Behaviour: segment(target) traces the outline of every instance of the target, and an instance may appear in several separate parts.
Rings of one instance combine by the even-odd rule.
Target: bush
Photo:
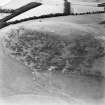
[[[0,13],[14,13],[15,11],[16,10],[10,9],[4,9],[0,8]]]

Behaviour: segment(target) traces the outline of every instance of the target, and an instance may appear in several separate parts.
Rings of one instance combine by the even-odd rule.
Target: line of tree
[[[74,13],[68,14],[62,13],[48,14],[47,15],[35,16],[27,18],[22,19],[9,22],[7,22],[7,24],[11,25],[9,24],[14,24],[26,21],[30,20],[39,19],[50,18],[55,17],[66,16],[73,15],[73,16],[77,15],[81,15],[92,14],[96,14],[105,13],[105,11],[98,11],[94,12],[93,10],[93,12],[79,13]]]
[[[4,9],[0,8],[0,13],[14,13],[15,10],[13,9]]]

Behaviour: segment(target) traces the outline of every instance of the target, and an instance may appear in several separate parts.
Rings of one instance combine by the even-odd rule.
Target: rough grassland
[[[7,49],[10,54],[11,55],[22,62],[34,71],[44,71],[48,70],[53,71],[59,71],[63,73],[75,73],[73,72],[81,74],[101,76],[102,74],[100,70],[96,69],[97,70],[91,70],[94,68],[94,64],[97,63],[98,60],[102,59],[105,55],[105,51],[104,47],[105,45],[103,40],[99,39],[94,36],[90,34],[83,35],[79,35],[79,34],[72,39],[66,36],[66,37],[61,36],[48,33],[46,33],[30,30],[22,28],[19,29],[10,31],[8,37],[3,40],[5,44],[4,45]]]

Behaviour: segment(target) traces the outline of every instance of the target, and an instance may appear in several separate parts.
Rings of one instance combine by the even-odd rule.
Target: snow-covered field
[[[30,103],[31,104],[43,105],[43,103],[51,105],[57,105],[64,103],[63,105],[86,105],[101,105],[102,100],[103,100],[105,92],[104,86],[105,84],[105,80],[103,79],[96,80],[93,78],[81,77],[73,76],[68,79],[69,78],[64,77],[61,75],[57,75],[46,73],[48,74],[39,74],[40,79],[39,83],[33,81],[31,71],[26,67],[25,67],[14,59],[11,58],[4,53],[0,53],[1,54],[2,54],[0,57],[1,65],[0,69],[2,74],[1,78],[3,85],[1,86],[2,94],[5,96],[1,102],[5,104],[7,101],[7,105],[11,104],[15,105],[26,105]],[[25,22],[15,25],[10,26],[0,30],[0,32],[2,36],[8,35],[6,34],[11,28],[24,27],[35,30],[54,33],[61,35],[70,35],[74,36],[80,34],[84,34],[89,33],[97,35],[101,35],[103,36],[105,32],[104,30],[105,29],[100,26],[96,25],[97,21],[101,20],[99,19],[91,16],[87,17],[88,16],[82,17],[82,16],[78,18],[78,17],[74,19],[68,16],[69,17],[64,17],[54,18],[42,20],[42,22],[39,22],[34,20]],[[102,69],[103,64],[99,66],[99,64],[98,63],[97,67],[100,67],[102,71],[104,72],[104,68]],[[40,94],[37,98],[36,94]],[[19,93],[20,95],[15,95]],[[22,95],[20,94],[25,94],[27,95]],[[11,97],[7,97],[11,95],[12,95]],[[82,25],[78,24],[77,23],[82,23],[80,24]],[[35,95],[31,95],[29,94],[34,94]],[[53,98],[53,97],[57,97],[57,98]],[[60,98],[59,100],[58,98],[59,96]],[[53,100],[55,103],[53,104]],[[102,105],[104,105],[104,103],[102,103]],[[18,104],[17,102],[18,99]]]
[[[4,8],[15,9],[20,7],[30,2],[35,2],[33,1],[39,2],[37,1],[42,2],[42,6],[32,9],[26,12],[21,14],[18,16],[17,16],[10,20],[11,21],[18,20],[34,16],[38,16],[46,14],[55,13],[63,13],[64,5],[64,1],[62,0],[26,0],[28,1],[21,0],[17,0],[15,1],[16,0],[12,1],[6,5],[5,5],[1,8]],[[105,9],[102,7],[97,7],[97,4],[99,3],[95,2],[90,1],[92,2],[83,2],[80,0],[76,0],[74,1],[74,0],[69,2],[71,2],[71,8],[73,9],[71,9],[73,13],[78,13],[89,12],[98,11],[102,11]]]
[[[30,69],[23,65],[15,59],[10,57],[0,46],[0,105],[104,105],[105,103],[104,99],[105,97],[105,79],[98,79],[81,76],[72,75],[68,78],[60,74],[53,74],[49,72],[42,73],[42,74],[38,73],[39,79],[39,81],[33,81],[32,73]],[[16,25],[12,25],[0,30],[0,39],[4,36],[6,36],[9,31],[9,30],[20,27],[26,27],[26,28],[35,30],[40,31],[52,33],[65,36],[73,36],[69,38],[71,38],[79,34],[83,35],[89,33],[104,38],[105,34],[105,29],[100,25],[97,24],[104,19],[102,14],[97,14],[97,15],[73,16],[68,16],[56,18],[44,19],[27,21]],[[43,8],[39,7],[23,14],[18,17],[14,18],[15,19],[21,19],[21,18],[35,15],[39,15],[44,13],[47,11],[48,13],[57,11],[57,12],[61,12],[61,8],[54,8],[58,6],[51,5],[53,6],[48,6],[46,3],[44,8],[44,6],[42,6]],[[105,71],[105,68],[104,59],[100,61],[96,65],[94,69],[98,68],[99,69],[103,72],[104,75]],[[22,4],[22,2],[26,3],[31,1],[33,0],[22,0],[19,2],[18,0],[14,0],[18,7],[17,3]],[[50,2],[50,0],[45,0],[46,2]],[[14,2],[13,4],[9,3],[11,4],[10,6],[14,6]],[[90,1],[97,1],[95,0],[87,0]],[[40,13],[37,9],[40,8]],[[54,2],[55,0],[51,1]]]

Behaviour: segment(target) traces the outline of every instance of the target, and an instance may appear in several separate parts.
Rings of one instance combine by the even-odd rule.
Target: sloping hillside
[[[64,105],[67,103],[71,104],[69,103],[76,105],[75,104],[79,105],[80,104],[87,105],[87,101],[88,103],[89,104],[96,105],[96,103],[99,104],[99,102],[103,99],[104,95],[104,80],[102,79],[97,79],[89,77],[73,75],[72,74],[69,78],[60,74],[54,74],[50,72],[39,73],[37,76],[38,76],[38,83],[37,81],[33,81],[32,77],[31,70],[21,64],[13,58],[9,57],[7,52],[2,52],[2,50],[0,50],[1,52],[0,61],[1,59],[0,71],[2,76],[0,76],[2,81],[3,85],[1,85],[1,91],[3,96],[8,96],[13,95],[10,97],[3,97],[5,103],[6,102],[12,104],[16,104],[18,99],[18,103],[24,105],[25,103],[25,105],[29,104],[25,102],[29,101],[28,102],[31,100],[32,104],[34,103],[35,104],[36,103],[40,105],[44,103],[45,101],[45,105],[50,104],[48,105],[52,105],[52,98],[49,100],[46,96],[50,97],[61,97],[59,98],[67,102],[63,102],[63,101],[57,99],[53,99],[55,103],[53,104],[58,105],[59,105],[60,102],[65,103]],[[76,25],[77,24],[69,24],[61,23],[47,22],[38,23],[40,22],[32,23],[34,22],[27,23],[26,22],[21,24],[12,26],[11,27],[7,27],[4,29],[0,30],[0,33],[3,35],[0,37],[6,36],[10,29],[18,28],[19,26],[23,26],[29,29],[36,30],[40,32],[40,30],[46,32],[46,31],[49,32],[49,35],[54,33],[50,32],[52,31],[57,34],[64,36],[65,35],[70,35],[69,38],[71,38],[77,35],[78,34],[87,34],[89,30],[89,33],[94,33],[90,28]],[[40,100],[36,95],[36,94],[40,95]],[[94,32],[95,30],[98,35],[98,31],[94,29]],[[46,100],[42,103],[38,103],[41,102],[42,102],[42,100]],[[23,98],[21,97],[24,97],[24,100],[22,100]],[[33,97],[37,97],[34,99],[33,98]],[[59,31],[58,29],[57,27],[59,27]],[[102,69],[102,65],[100,65],[101,67]],[[35,100],[37,98],[38,98],[36,101]],[[68,33],[65,32],[69,31],[68,32]],[[98,66],[99,68],[99,63]],[[21,95],[16,95],[19,94]],[[29,95],[32,94],[34,95]],[[12,96],[15,95],[17,96]],[[44,98],[43,96],[44,94]]]
[[[104,101],[105,95],[105,79],[103,78],[94,78],[82,76],[72,75],[69,78],[61,74],[56,74],[49,72],[39,73],[37,74],[38,78],[38,83],[37,81],[33,81],[32,75],[32,71],[28,68],[19,62],[15,59],[8,56],[8,53],[4,52],[2,51],[4,50],[0,50],[0,80],[0,96],[3,100],[0,99],[0,102],[9,103],[5,105],[18,105],[16,104],[23,105],[35,104],[39,105],[43,104],[47,105],[63,105],[69,105],[67,104],[76,105],[104,105],[105,103],[101,103],[103,99]],[[12,25],[0,30],[1,38],[4,36],[6,37],[12,28],[12,30],[17,29],[20,27],[24,27],[27,29],[35,30],[39,32],[48,33],[50,34],[48,35],[56,35],[67,37],[70,39],[74,38],[75,36],[82,35],[91,34],[99,38],[104,39],[105,37],[105,29],[98,25],[98,22],[100,22],[102,18],[102,15],[86,15],[84,16],[67,16],[63,17],[46,19],[35,20],[19,23],[21,24]],[[93,69],[95,70],[98,69],[105,75],[105,59],[103,58],[96,63]]]
[[[42,6],[29,10],[24,13],[20,14],[20,15],[13,18],[14,19],[8,20],[11,21],[18,20],[31,17],[35,16],[48,15],[46,14],[57,13],[63,13],[63,9],[62,6],[54,6],[50,5],[52,6],[48,5],[42,5]]]
[[[42,2],[43,5],[39,7],[29,10],[24,13],[23,13],[18,16],[16,16],[12,19],[10,21],[18,20],[31,17],[35,16],[39,16],[48,14],[53,13],[63,13],[64,11],[63,12],[64,8],[64,1],[62,0],[56,0],[52,1],[46,0],[48,1],[40,1],[38,2]],[[70,1],[71,3],[71,12],[76,13],[83,13],[97,11],[102,11],[105,9],[102,7],[97,7],[97,3],[92,2],[88,2],[74,1]],[[24,5],[24,0],[22,4]],[[11,4],[15,3],[14,1],[13,3],[9,3]],[[19,3],[19,5],[17,4],[19,7],[20,5]],[[9,7],[9,4],[8,5]]]
[[[29,3],[28,4],[21,7],[15,10],[14,13],[11,14],[7,16],[0,20],[2,22],[8,21],[9,20],[13,18],[14,17],[18,16],[18,15],[23,13],[33,8],[37,7],[41,5],[41,3],[33,2]]]
[[[91,34],[98,37],[104,36],[105,31],[103,30],[105,29],[101,29],[102,28],[96,25],[96,27],[93,26],[95,25],[89,25],[91,26],[85,25],[76,24],[63,22],[58,22],[54,21],[56,22],[52,21],[54,22],[49,21],[45,22],[47,21],[43,22],[38,22],[28,21],[30,22],[26,22],[16,25],[17,28],[18,25],[18,27],[20,26],[24,26],[24,27],[29,29],[36,30],[44,32],[49,32],[53,34],[53,33],[58,35],[68,37],[68,39],[72,39],[71,40],[76,37],[76,36],[81,35]],[[98,66],[96,65],[94,69],[93,68],[93,72],[96,68],[99,69],[101,65],[101,67],[102,67],[100,71],[102,71],[103,76],[105,74],[104,67],[104,62],[102,61]],[[10,27],[9,28],[11,28],[15,27],[15,25],[14,25]],[[101,28],[99,29],[101,30],[96,30],[98,29]],[[7,30],[8,27],[6,28]],[[59,31],[58,29],[59,26]]]

